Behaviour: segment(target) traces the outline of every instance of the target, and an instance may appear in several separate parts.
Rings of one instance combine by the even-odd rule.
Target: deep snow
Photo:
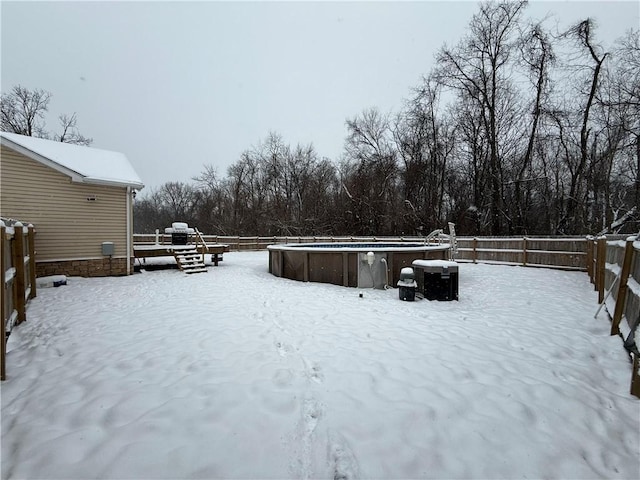
[[[630,363],[618,337],[609,337],[609,324],[603,312],[594,320],[597,297],[585,273],[493,265],[460,264],[460,302],[400,302],[397,290],[361,290],[275,278],[267,273],[267,252],[233,252],[207,273],[188,276],[176,270],[153,271],[120,278],[69,278],[67,286],[40,289],[28,309],[28,322],[16,328],[8,342],[7,379],[2,385],[2,478],[341,478],[638,478],[640,471],[640,402],[629,394]]]

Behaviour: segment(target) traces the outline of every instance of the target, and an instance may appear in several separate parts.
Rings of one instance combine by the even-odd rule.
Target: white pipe
[[[389,269],[388,271],[388,266],[387,262],[385,258],[381,258],[381,262],[383,262],[385,266],[385,282],[384,289],[387,289],[391,288],[388,281],[388,275]]]

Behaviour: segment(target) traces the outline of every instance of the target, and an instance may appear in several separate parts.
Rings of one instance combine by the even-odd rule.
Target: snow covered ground
[[[28,322],[15,329],[8,343],[7,380],[2,383],[2,478],[128,479],[247,478],[439,478],[491,479],[500,478],[638,478],[640,467],[640,402],[628,393],[631,366],[618,338],[608,336],[610,326],[603,313],[595,320],[596,296],[584,273],[504,266],[460,264],[460,302],[400,302],[397,290],[366,290],[362,299],[357,289],[279,279],[267,273],[267,252],[232,252],[208,273],[188,276],[176,270],[152,271],[121,278],[70,278],[67,287],[40,289],[28,312]]]

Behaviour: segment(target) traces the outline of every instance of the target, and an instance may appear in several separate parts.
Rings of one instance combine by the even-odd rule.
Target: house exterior
[[[0,216],[30,223],[36,226],[36,262],[37,276],[60,274],[71,276],[94,276],[127,275],[133,271],[133,199],[137,190],[143,189],[144,185],[126,157],[120,153],[58,142],[0,131]]]

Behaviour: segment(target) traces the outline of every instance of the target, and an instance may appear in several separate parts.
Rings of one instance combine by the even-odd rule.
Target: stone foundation
[[[60,275],[86,277],[120,276],[127,275],[127,259],[123,258],[103,258],[99,259],[78,260],[64,261],[42,262],[36,262],[36,276],[41,277],[53,275]],[[134,259],[130,258],[130,271],[133,272]]]

